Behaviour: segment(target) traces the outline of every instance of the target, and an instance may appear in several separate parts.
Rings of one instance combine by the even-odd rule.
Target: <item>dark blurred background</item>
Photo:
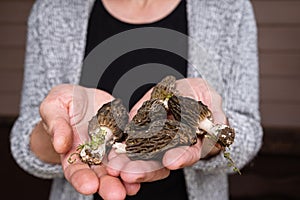
[[[300,96],[300,0],[252,0],[258,26],[260,70],[261,94],[260,102],[264,135],[263,146],[257,157],[242,170],[242,176],[236,175],[230,175],[230,195],[232,200],[246,200],[250,199],[269,200],[277,200],[281,199],[288,200],[300,199]],[[12,125],[18,114],[23,72],[24,53],[26,37],[26,21],[34,0],[0,0],[0,93],[1,97],[0,104],[0,120],[1,164],[0,176],[2,180],[1,195],[7,196],[11,199],[48,199],[49,189],[52,181],[39,179],[29,175],[17,166],[10,154],[9,139],[9,133]]]

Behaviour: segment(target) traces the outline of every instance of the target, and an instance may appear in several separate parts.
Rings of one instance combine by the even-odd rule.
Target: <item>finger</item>
[[[92,167],[91,165],[91,170],[92,168],[98,177],[99,178],[100,178],[105,175],[107,175],[107,169],[106,171],[105,166],[101,165],[93,165]]]
[[[43,125],[46,130],[52,137],[54,149],[59,153],[65,153],[68,151],[72,144],[72,129],[70,125],[67,106],[65,102],[64,103],[59,100],[55,99],[55,100],[48,99],[46,98],[40,107],[40,114],[43,120]]]
[[[167,151],[164,156],[162,162],[165,167],[171,170],[174,170],[179,169],[184,167],[193,165],[195,163],[200,160],[201,154],[201,143],[199,139],[196,144],[192,146],[189,147],[185,146],[175,148]]]
[[[128,183],[150,182],[163,179],[169,176],[170,171],[161,165],[161,163],[156,161],[143,161],[140,160],[136,161],[132,161],[128,163],[127,164],[122,170],[120,174],[122,180]]]
[[[99,185],[99,179],[93,170],[88,167],[88,165],[81,163],[78,162],[67,166],[64,171],[65,175],[65,177],[79,193],[87,195],[89,195],[93,194],[98,191]]]
[[[130,162],[130,160],[125,154],[121,154],[119,155],[114,157],[110,159],[108,163],[107,162],[106,167],[108,174],[109,174],[113,176],[117,177],[119,176],[121,171],[124,167],[126,164]]]
[[[195,91],[195,85],[194,87],[191,78],[182,78],[184,79],[180,79],[176,81],[176,88],[180,93],[182,96],[189,97],[195,99],[197,99],[197,91]]]
[[[53,125],[54,126],[53,131],[53,145],[56,151],[57,152],[61,154],[67,152],[71,147],[73,142],[73,138],[72,129],[67,121],[62,118],[56,120]]]
[[[194,99],[198,101],[200,101],[206,105],[210,108],[211,108],[212,102],[213,97],[211,96],[215,94],[215,93],[210,86],[204,79],[198,78],[184,78],[186,79],[181,79],[176,81],[176,88],[180,93],[183,96],[189,97]]]
[[[109,153],[107,158],[109,159],[107,160],[110,160],[120,155],[119,153],[116,153],[114,148],[112,148]]]
[[[131,183],[123,182],[123,184],[126,190],[127,195],[132,196],[137,194],[140,189],[141,185],[140,183]]]
[[[123,199],[124,194],[121,194],[125,192],[123,191],[125,190],[127,194],[127,190],[124,184],[123,185],[123,186],[118,183],[122,183],[121,180],[116,177],[114,177],[107,175],[107,171],[105,166],[103,165],[97,165],[91,167],[95,172],[100,180],[100,186],[98,191],[101,196],[105,198],[103,199]],[[118,190],[120,194],[107,194],[108,191],[107,190],[103,184],[117,184],[110,187],[115,187],[115,190]],[[137,192],[137,186],[130,186],[129,184],[128,188],[129,192],[134,193],[132,192]]]
[[[213,122],[216,124],[228,124],[227,119],[225,115],[225,114],[222,109],[219,108],[218,110],[214,111],[213,112]]]
[[[124,186],[119,178],[110,176],[109,175],[105,175],[100,178],[100,186],[98,192],[100,196],[104,199],[112,200],[116,200],[125,199],[126,195],[126,190]]]
[[[65,153],[72,147],[73,138],[72,129],[68,122],[64,121],[66,120],[62,118],[58,118],[51,122],[51,131],[49,131],[50,127],[49,129],[45,122],[41,121],[41,123],[43,127],[50,136],[52,141],[52,144],[56,152],[60,154]]]
[[[221,145],[210,139],[206,137],[205,136],[202,140],[202,141],[201,158],[205,158],[205,159],[217,154],[221,151]]]

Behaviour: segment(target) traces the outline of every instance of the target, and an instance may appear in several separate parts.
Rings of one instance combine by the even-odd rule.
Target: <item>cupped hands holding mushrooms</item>
[[[116,99],[104,91],[71,85],[61,85],[52,89],[40,106],[41,121],[34,130],[31,139],[31,150],[42,160],[52,163],[61,163],[66,178],[74,187],[77,191],[83,194],[92,194],[97,192],[104,198],[112,198],[121,199],[128,195],[135,195],[139,190],[141,182],[149,182],[165,178],[169,175],[170,171],[192,165],[203,158],[208,158],[226,150],[234,141],[235,132],[229,126],[222,108],[222,100],[219,94],[202,79],[198,78],[189,78],[177,80],[171,76],[167,76],[153,88],[145,94],[133,108],[128,112],[120,99]],[[228,160],[233,164],[229,156]]]

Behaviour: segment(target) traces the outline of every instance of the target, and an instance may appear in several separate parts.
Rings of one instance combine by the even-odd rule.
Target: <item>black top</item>
[[[96,0],[91,12],[88,27],[85,56],[99,44],[108,38],[124,31],[136,28],[147,27],[159,27],[171,29],[187,35],[186,1],[182,0],[178,6],[169,15],[162,19],[152,23],[142,24],[132,24],[120,21],[111,15],[104,7],[101,0]],[[140,49],[129,52],[121,56],[111,63],[106,69],[103,75],[99,79],[97,88],[104,90],[112,94],[115,86],[120,78],[130,70],[143,64],[152,63],[158,63],[166,65],[179,72],[182,76],[177,78],[186,77],[187,65],[187,61],[183,58],[173,53],[163,50],[146,48],[148,49]],[[187,196],[184,177],[183,170],[176,170],[171,172],[168,178],[159,181],[148,183],[143,183],[141,188],[137,195],[133,196],[129,196],[125,199],[178,199],[182,200],[187,199]],[[129,91],[131,95],[129,105],[129,109],[155,84],[146,84],[133,91]],[[102,199],[99,195],[95,194],[93,199]],[[118,97],[122,99],[121,95],[114,93],[114,97]],[[185,51],[187,55],[187,45],[185,45],[181,48],[186,48]],[[141,74],[141,76],[147,76],[147,74]],[[175,43],[179,41],[170,41]]]

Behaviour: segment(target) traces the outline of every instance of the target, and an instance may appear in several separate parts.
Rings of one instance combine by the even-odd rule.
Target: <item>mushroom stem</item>
[[[199,120],[198,127],[204,130],[211,135],[216,136],[217,138],[217,133],[216,133],[214,128],[215,124],[208,119],[206,118],[204,119],[200,121]]]
[[[77,152],[71,154],[68,160],[68,161],[71,165],[73,163],[77,160],[71,158],[75,155],[78,155],[80,158],[82,162],[90,164],[101,164],[103,158],[106,152],[106,145],[113,139],[113,135],[112,131],[108,127],[102,126],[100,126],[100,127],[93,131],[94,132],[89,131],[90,140],[88,143],[82,144],[78,146],[77,151]]]
[[[111,146],[114,148],[116,153],[123,154],[121,153],[126,153],[126,144],[118,142],[115,143]]]
[[[201,120],[198,124],[198,127],[203,130],[207,132],[212,138],[216,142],[220,142],[221,145],[225,147],[225,146],[229,146],[232,142],[231,141],[227,141],[226,135],[232,136],[233,133],[230,132],[233,131],[229,126],[222,124],[215,124],[207,118],[203,119],[205,120]]]

